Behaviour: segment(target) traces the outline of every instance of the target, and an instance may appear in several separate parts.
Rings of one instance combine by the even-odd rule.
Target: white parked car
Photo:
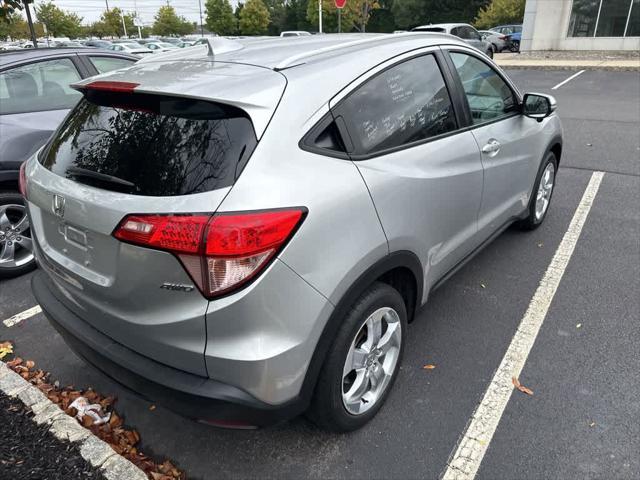
[[[149,42],[145,43],[144,47],[152,51],[152,53],[158,53],[165,52],[171,50],[175,50],[179,46],[166,42],[161,42]]]
[[[136,43],[132,42],[133,43],[114,43],[107,48],[110,50],[127,53],[139,56],[143,56],[154,53],[153,51]]]
[[[311,34],[310,32],[306,31],[285,31],[281,32],[280,37],[291,37],[306,36],[310,36]]]

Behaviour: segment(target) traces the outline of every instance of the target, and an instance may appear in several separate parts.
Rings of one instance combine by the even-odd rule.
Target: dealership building
[[[544,50],[593,50],[612,51],[619,50],[640,51],[640,0],[526,0],[521,46],[521,51]]]

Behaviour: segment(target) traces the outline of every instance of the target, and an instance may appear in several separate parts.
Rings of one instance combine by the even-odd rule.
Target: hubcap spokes
[[[26,264],[33,260],[33,247],[29,229],[30,228],[29,221],[26,209],[23,205],[15,204],[0,205],[0,268],[12,268],[21,266]]]
[[[540,180],[538,191],[536,196],[535,213],[536,221],[540,221],[544,216],[548,208],[553,190],[555,177],[555,166],[550,162],[545,169]]]
[[[343,368],[342,389],[343,403],[348,412],[355,415],[363,413],[371,408],[380,398],[386,389],[392,377],[399,357],[401,341],[401,324],[397,312],[391,308],[385,307],[375,311],[367,318],[352,342]]]

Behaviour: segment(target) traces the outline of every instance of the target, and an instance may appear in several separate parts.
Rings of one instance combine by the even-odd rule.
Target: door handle
[[[498,153],[501,147],[501,145],[497,140],[493,139],[490,139],[486,145],[482,147],[482,153],[492,156]]]

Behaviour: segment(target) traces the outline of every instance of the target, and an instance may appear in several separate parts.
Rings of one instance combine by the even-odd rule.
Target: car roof
[[[138,60],[138,58],[133,56],[114,52],[109,50],[105,50],[82,47],[53,47],[51,48],[45,48],[13,50],[0,51],[0,68],[12,64],[17,63],[28,62],[33,60],[51,57],[55,57],[66,54],[74,54],[85,55],[96,54],[125,57]]]
[[[279,70],[303,64],[309,65],[326,58],[339,59],[343,60],[348,58],[350,62],[367,62],[365,53],[371,53],[372,49],[384,46],[400,53],[406,50],[409,44],[426,47],[451,42],[458,43],[459,39],[446,34],[427,32],[411,32],[400,34],[363,34],[359,33],[312,35],[301,38],[281,37],[273,37],[258,39],[245,38],[236,40],[240,48],[214,56],[216,60],[243,63]]]

